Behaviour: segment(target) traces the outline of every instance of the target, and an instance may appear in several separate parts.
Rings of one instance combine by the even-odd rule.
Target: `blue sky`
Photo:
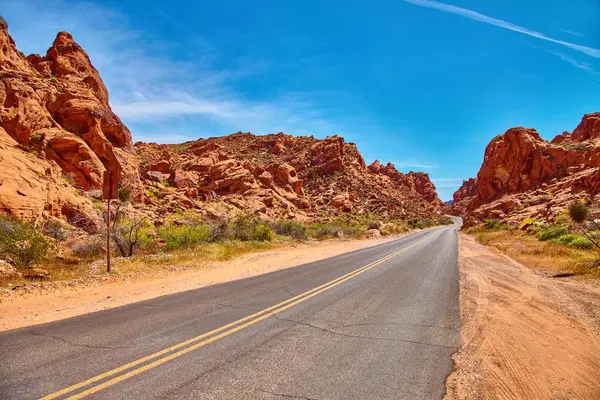
[[[96,2],[4,0],[0,9],[19,48],[26,53],[44,53],[59,30],[69,31],[88,53],[110,90],[112,107],[131,129],[134,140],[174,142],[227,134],[240,130],[261,134],[276,132],[323,137],[337,133],[356,144],[367,160],[393,161],[402,171],[415,170],[429,172],[442,199],[449,199],[462,180],[477,174],[486,144],[496,135],[515,125],[534,127],[547,139],[565,130],[573,130],[585,112],[600,111],[600,0],[449,0],[449,4],[426,0],[354,1],[202,1],[190,6],[189,1],[101,1]]]

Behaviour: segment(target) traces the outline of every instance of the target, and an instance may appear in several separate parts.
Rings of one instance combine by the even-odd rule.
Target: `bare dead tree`
[[[112,222],[110,231],[112,240],[117,250],[122,257],[131,257],[141,245],[145,237],[144,230],[147,224],[147,219],[139,215],[128,215],[125,202],[117,202],[111,213],[111,218]],[[106,222],[108,218],[107,212],[103,211],[103,220]]]

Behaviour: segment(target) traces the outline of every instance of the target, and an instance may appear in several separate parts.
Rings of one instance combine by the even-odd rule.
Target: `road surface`
[[[316,262],[255,277],[167,296],[52,323],[0,333],[0,399],[69,398],[118,399],[275,399],[286,398],[309,399],[434,399],[443,397],[446,377],[452,369],[451,356],[459,345],[460,323],[456,225],[426,230],[395,241]]]

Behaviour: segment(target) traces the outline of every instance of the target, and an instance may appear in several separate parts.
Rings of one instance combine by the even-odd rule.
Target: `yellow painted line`
[[[44,396],[40,400],[52,400],[99,381],[120,373],[141,364],[194,343],[199,342],[182,350],[173,353],[149,363],[69,397],[69,399],[80,399],[131,377],[139,374],[187,353],[188,353],[272,316],[276,313],[280,312],[309,299],[346,281],[402,253],[424,241],[425,239],[411,245],[326,283],[303,293],[250,315],[200,335],[134,361],[48,395]]]

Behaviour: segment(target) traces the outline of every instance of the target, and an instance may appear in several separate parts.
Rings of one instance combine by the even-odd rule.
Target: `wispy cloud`
[[[581,37],[585,37],[587,36],[579,32],[571,30],[564,29],[560,29],[560,31],[571,35],[574,36]]]
[[[394,166],[398,168],[407,168],[428,169],[435,169],[438,167],[436,166],[437,165],[414,162],[416,163],[408,162],[393,162]]]
[[[548,37],[544,34],[509,22],[482,14],[472,10],[431,0],[404,0],[405,2],[419,6],[438,10],[444,12],[461,16],[473,20],[485,23],[533,37],[542,40],[562,45],[595,58],[600,58],[600,50],[598,49]]]
[[[569,56],[563,53],[545,50],[546,51],[550,54],[554,55],[555,56],[577,68],[593,74],[597,72],[592,68],[590,64],[584,62],[580,62]]]

